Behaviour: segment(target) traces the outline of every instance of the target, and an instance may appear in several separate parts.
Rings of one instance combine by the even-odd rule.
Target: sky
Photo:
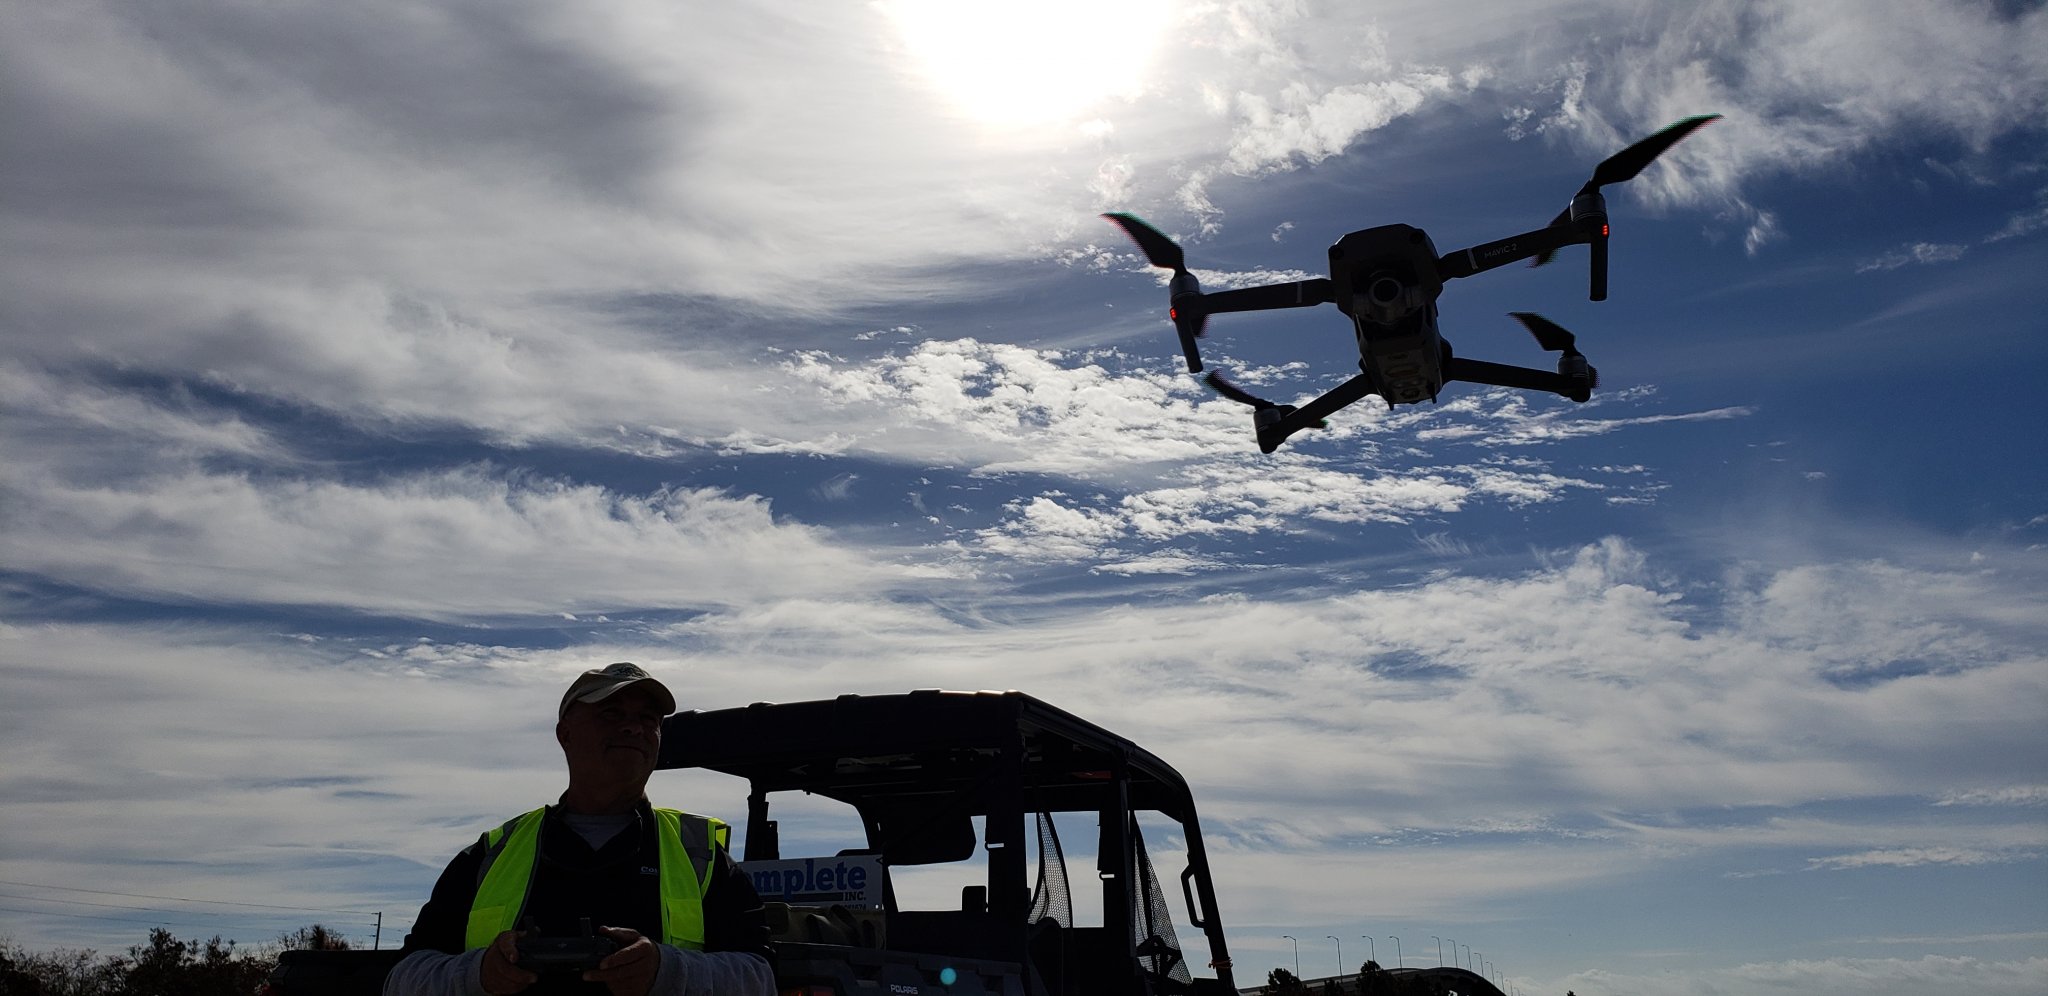
[[[1021,689],[1131,738],[1178,767],[1195,789],[1239,978],[1460,958],[1524,993],[1651,996],[2048,991],[2048,290],[2048,14],[2041,3],[1814,0],[1357,2],[721,3],[80,3],[0,5],[0,938],[24,947],[123,950],[153,927],[256,944],[313,921],[394,944],[449,856],[486,827],[556,796],[565,776],[545,715],[576,672],[636,660],[697,709],[922,688]],[[1585,249],[1452,283],[1438,303],[1459,356],[1548,367],[1509,311],[1536,311],[1572,330],[1602,379],[1588,404],[1466,384],[1394,411],[1370,398],[1261,456],[1247,411],[1185,372],[1165,311],[1165,280],[1100,213],[1132,211],[1178,239],[1209,290],[1323,275],[1327,247],[1349,231],[1405,222],[1448,252],[1544,225],[1605,156],[1683,116],[1723,114],[1609,196],[1612,298],[1586,300]],[[1347,319],[1328,308],[1217,317],[1202,348],[1212,367],[1279,402],[1312,398],[1356,369]],[[706,772],[660,773],[655,801],[739,820],[745,787]]]

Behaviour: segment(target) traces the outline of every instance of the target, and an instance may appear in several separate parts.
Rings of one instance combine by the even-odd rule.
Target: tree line
[[[0,941],[0,996],[254,996],[265,983],[281,952],[296,950],[344,950],[350,944],[328,927],[317,924],[279,935],[274,942],[250,948],[238,948],[235,941],[215,936],[204,941],[180,939],[167,929],[151,928],[147,943],[129,947],[125,955],[102,955],[90,949],[32,952],[10,942]]]

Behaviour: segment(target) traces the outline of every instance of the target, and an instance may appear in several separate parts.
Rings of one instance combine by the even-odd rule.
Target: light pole
[[[1452,961],[1452,966],[1457,967],[1458,956],[1457,953],[1458,944],[1453,940],[1451,941]]]
[[[1402,960],[1400,943],[1398,937],[1394,935],[1388,935],[1396,941],[1397,953],[1397,967],[1405,968],[1405,966]]]
[[[1464,949],[1465,959],[1464,967],[1469,971],[1471,950],[1469,945],[1458,945]]]
[[[1468,950],[1468,970],[1474,970],[1473,965],[1476,961],[1478,974],[1484,976],[1484,971],[1485,961],[1482,954],[1478,952]]]
[[[1282,935],[1284,939],[1288,939],[1293,942],[1294,946],[1295,975],[1298,980],[1300,977],[1300,968],[1299,959],[1298,940],[1290,935]]]
[[[1336,975],[1340,976],[1344,974],[1344,962],[1341,953],[1341,939],[1334,935],[1325,935],[1330,939],[1336,942],[1336,947],[1338,971]]]
[[[1361,935],[1362,938],[1368,940],[1369,948],[1369,960],[1376,962],[1376,949],[1371,935]]]
[[[1442,967],[1443,963],[1442,958],[1442,939],[1436,935],[1430,935],[1437,943],[1437,949],[1439,956],[1439,967]]]

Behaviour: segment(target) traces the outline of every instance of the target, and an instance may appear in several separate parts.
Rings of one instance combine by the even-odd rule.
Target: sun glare
[[[1170,29],[1168,0],[1041,0],[1028,4],[997,4],[966,0],[893,0],[882,5],[917,63],[915,68],[964,113],[985,124],[1005,127],[1044,124],[1083,114],[1105,98],[1135,93],[1163,35]]]

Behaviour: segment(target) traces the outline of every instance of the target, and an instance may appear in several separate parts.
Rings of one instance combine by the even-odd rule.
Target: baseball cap
[[[597,703],[631,686],[644,683],[657,693],[664,715],[675,712],[676,704],[673,694],[662,684],[637,665],[629,662],[617,662],[603,668],[584,671],[572,684],[562,698],[558,712],[558,720],[564,716],[572,702]]]

